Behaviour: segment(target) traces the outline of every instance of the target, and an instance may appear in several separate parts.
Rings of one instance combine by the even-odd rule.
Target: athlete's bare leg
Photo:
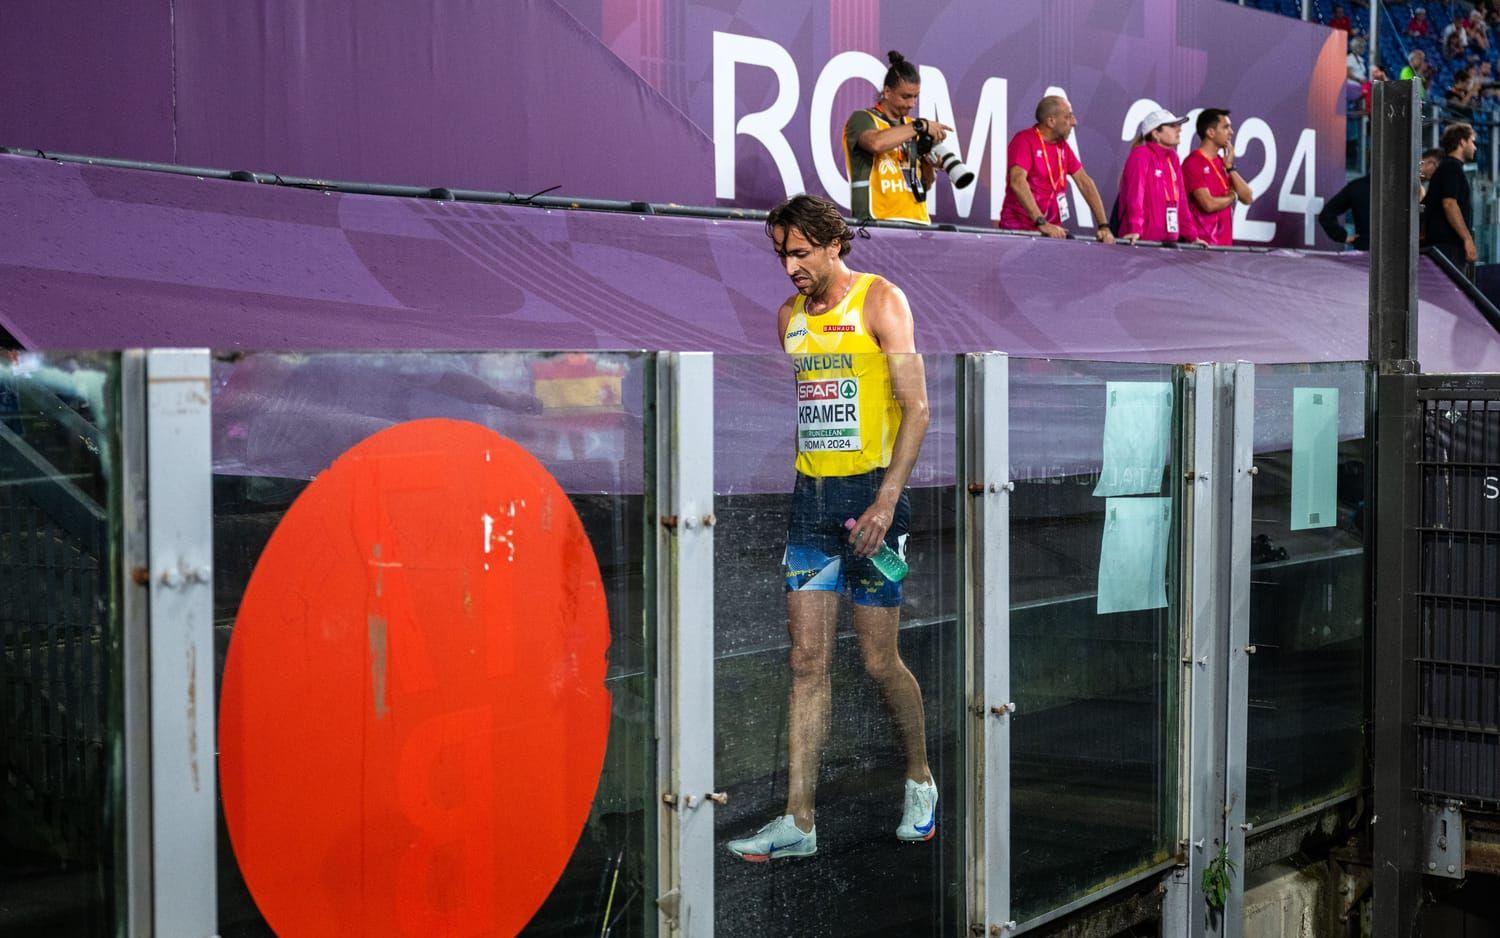
[[[787,593],[789,632],[791,641],[790,666],[792,678],[788,711],[788,796],[786,813],[792,815],[798,827],[805,832],[811,830],[814,822],[815,796],[821,753],[827,735],[831,704],[830,666],[841,594],[830,591],[795,591]]]
[[[925,737],[925,718],[920,686],[900,657],[898,646],[899,607],[876,607],[855,604],[853,621],[867,673],[879,684],[905,747],[908,777],[917,782],[928,782],[932,780],[927,760]]]

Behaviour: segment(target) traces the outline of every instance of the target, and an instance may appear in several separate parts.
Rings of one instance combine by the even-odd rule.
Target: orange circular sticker
[[[379,432],[349,449],[302,492],[276,529],[253,570],[229,645],[219,708],[220,784],[229,834],[242,873],[266,921],[281,935],[447,936],[514,935],[533,917],[563,871],[590,811],[604,759],[611,710],[605,683],[609,629],[605,596],[592,547],[566,494],[540,463],[518,445],[475,423],[437,419],[409,422]]]

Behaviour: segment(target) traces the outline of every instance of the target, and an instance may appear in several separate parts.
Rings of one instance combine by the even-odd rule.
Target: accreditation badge
[[[1166,229],[1169,234],[1176,235],[1179,233],[1179,228],[1178,207],[1169,205],[1166,209]]]
[[[1057,207],[1059,215],[1060,223],[1065,224],[1070,221],[1071,215],[1068,199],[1066,192],[1059,192],[1057,195]]]

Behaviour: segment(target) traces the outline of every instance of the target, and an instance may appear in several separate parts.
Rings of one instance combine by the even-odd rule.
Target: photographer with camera
[[[943,165],[959,189],[973,182],[973,173],[962,165],[945,140],[953,129],[940,123],[907,116],[915,108],[921,87],[918,69],[895,50],[887,53],[891,63],[875,106],[855,112],[844,125],[845,162],[851,184],[851,210],[858,219],[899,219],[929,225],[926,194],[934,179],[936,165]]]
[[[1115,241],[1096,186],[1084,169],[1067,140],[1077,121],[1068,101],[1063,97],[1050,95],[1041,99],[1035,110],[1036,125],[1018,132],[1010,141],[1007,152],[1008,185],[998,224],[1001,229],[1039,232],[1052,238],[1066,238],[1069,234],[1063,226],[1072,218],[1066,193],[1067,179],[1073,177],[1096,220],[1098,238],[1106,244]]]

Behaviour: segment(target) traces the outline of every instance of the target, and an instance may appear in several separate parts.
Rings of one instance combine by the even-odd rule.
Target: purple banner
[[[787,416],[793,412],[791,374],[773,333],[777,308],[791,291],[760,224],[334,194],[0,156],[0,198],[9,237],[0,238],[0,325],[30,349],[205,346],[217,349],[668,349],[716,351],[724,491],[779,491],[789,477]],[[955,456],[951,353],[998,349],[1017,356],[1167,363],[1238,360],[1279,362],[1361,360],[1366,353],[1368,268],[1366,255],[1180,250],[1010,236],[878,229],[854,244],[850,265],[887,275],[912,298],[918,349],[927,354],[935,421],[916,478],[923,485],[950,477]],[[425,416],[464,417],[502,428],[543,458],[571,491],[617,491],[638,483],[642,389],[638,359],[617,374],[586,356],[583,373],[542,375],[528,358],[439,354],[254,355],[216,369],[216,463],[220,471],[310,477],[355,440],[393,423]],[[1093,366],[1091,386],[1080,389],[1067,366],[1052,385],[1032,381],[1033,410],[1019,412],[1011,429],[1018,446],[1049,453],[1048,473],[1097,461],[1100,381],[1153,370]],[[1435,266],[1420,264],[1419,358],[1430,371],[1500,371],[1500,341],[1475,308]],[[619,402],[615,410],[577,410],[601,402]]]
[[[0,239],[0,323],[25,346],[38,349],[206,346],[221,349],[658,349],[775,354],[775,311],[791,291],[759,223],[541,209],[326,193],[0,155],[0,199],[8,235]],[[1357,360],[1367,355],[1368,257],[1282,250],[1250,253],[1115,246],[1019,236],[877,229],[855,242],[849,264],[888,276],[912,298],[920,352],[1006,351],[1019,356],[1166,362],[1243,360],[1273,362]],[[1442,272],[1424,259],[1420,271],[1420,359],[1430,371],[1498,371],[1500,352],[1494,331]]]
[[[1074,146],[1111,204],[1134,124],[1157,104],[1185,115],[1200,107],[1228,107],[1239,128],[1240,167],[1258,197],[1234,228],[1240,242],[1306,246],[1321,238],[1312,216],[1342,182],[1344,33],[1211,0],[945,0],[924,4],[879,0],[536,0],[460,5],[433,0],[380,4],[343,0],[203,0],[189,4],[86,4],[89,15],[61,16],[51,0],[9,0],[0,11],[0,126],[9,145],[340,179],[531,192],[558,185],[568,195],[766,208],[793,191],[822,192],[848,204],[839,130],[850,111],[873,103],[887,48],[899,49],[923,69],[921,113],[958,126],[957,146],[980,180],[959,193],[940,180],[932,197],[936,220],[988,225],[998,214],[1006,139],[1029,124],[1042,94],[1065,93],[1080,116]],[[1075,227],[1089,231],[1094,221],[1074,192]]]

